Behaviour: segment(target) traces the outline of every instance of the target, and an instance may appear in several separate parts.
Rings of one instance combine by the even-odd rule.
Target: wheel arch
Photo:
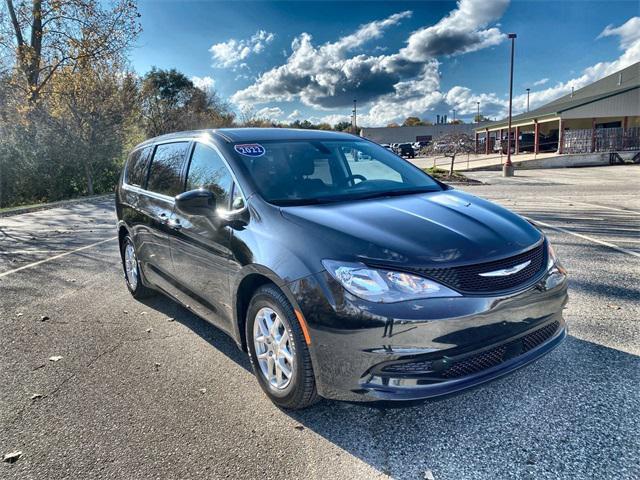
[[[234,318],[234,327],[239,346],[243,351],[247,351],[247,342],[245,333],[246,315],[250,301],[257,289],[266,284],[271,284],[277,287],[287,298],[294,309],[300,309],[292,293],[283,280],[273,271],[261,265],[251,265],[244,268],[244,274],[236,282],[233,292],[235,293]]]

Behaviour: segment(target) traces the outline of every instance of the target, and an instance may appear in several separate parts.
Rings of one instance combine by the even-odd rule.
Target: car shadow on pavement
[[[640,442],[638,419],[640,415],[640,357],[569,336],[564,344],[544,358],[508,376],[465,392],[438,399],[408,403],[349,403],[324,400],[305,411],[279,411],[385,475],[400,480],[423,479],[430,470],[436,479],[463,478],[632,478],[640,469],[636,453]],[[248,358],[226,334],[168,298],[160,296],[143,300],[144,304],[180,322],[247,371],[252,371]]]
[[[162,295],[153,296],[139,301],[150,308],[162,313],[187,327],[215,348],[224,354],[242,368],[252,373],[250,362],[247,355],[237,347],[236,343],[224,332],[201,318],[171,299]]]
[[[429,469],[436,478],[630,478],[640,471],[640,464],[636,455],[640,440],[638,421],[640,414],[640,357],[568,336],[564,345],[537,362],[506,377],[457,395],[396,408],[377,405],[324,402],[311,409],[288,413],[306,427],[382,472],[396,479],[423,479]],[[634,446],[619,439],[638,439]]]

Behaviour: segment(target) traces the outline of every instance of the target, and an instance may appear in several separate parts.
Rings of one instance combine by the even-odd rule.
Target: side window
[[[356,148],[348,147],[340,147],[346,159],[349,167],[353,175],[362,175],[368,180],[389,180],[399,182],[403,181],[401,174],[399,172],[382,161],[377,159],[362,151]]]
[[[229,170],[219,154],[211,148],[196,142],[192,155],[187,178],[187,191],[201,188],[206,189],[215,194],[217,207],[228,208],[233,183],[233,179]]]
[[[135,150],[129,157],[125,173],[125,180],[127,184],[136,186],[143,187],[146,179],[151,147],[146,147],[146,148]]]
[[[174,196],[182,192],[181,177],[182,170],[184,165],[189,144],[188,142],[176,142],[178,143],[161,144],[156,147],[151,164],[147,189],[151,191],[170,196]]]

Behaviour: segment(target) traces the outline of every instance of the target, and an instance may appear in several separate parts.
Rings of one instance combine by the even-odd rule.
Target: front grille
[[[498,365],[509,359],[506,352],[518,352],[518,354],[523,354],[540,345],[550,338],[557,330],[560,322],[556,321],[548,325],[526,335],[512,342],[498,346],[474,356],[461,360],[442,372],[441,376],[446,379],[458,378],[480,372]]]
[[[409,269],[414,272],[432,279],[461,292],[474,293],[498,292],[512,289],[527,283],[536,277],[544,268],[546,261],[546,250],[544,242],[538,246],[524,253],[508,258],[490,262],[447,268],[424,268],[418,267]],[[481,274],[514,267],[530,260],[530,264],[518,272],[510,275],[489,277],[479,275]]]
[[[421,361],[415,362],[393,364],[385,366],[382,370],[386,372],[406,374],[414,374],[425,373],[430,371],[432,367],[432,362],[428,361]]]
[[[420,360],[385,365],[382,369],[383,372],[404,375],[428,375],[434,381],[438,381],[458,378],[474,374],[498,365],[509,359],[527,352],[542,344],[554,335],[559,327],[559,322],[555,321],[518,339],[495,347],[475,355],[465,358],[442,369],[443,360],[449,362],[450,360],[442,359]]]

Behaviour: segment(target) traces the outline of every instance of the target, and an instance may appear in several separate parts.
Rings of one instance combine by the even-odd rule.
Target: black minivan
[[[410,163],[377,144],[350,134],[309,130],[241,128],[182,132],[154,138],[137,146],[130,155],[117,190],[116,201],[120,247],[127,286],[136,299],[160,291],[230,335],[249,356],[259,384],[276,405],[292,409],[307,407],[321,397],[345,400],[409,400],[439,396],[471,387],[511,372],[550,351],[567,336],[562,310],[567,301],[567,276],[544,234],[535,225],[506,209],[438,182]]]

